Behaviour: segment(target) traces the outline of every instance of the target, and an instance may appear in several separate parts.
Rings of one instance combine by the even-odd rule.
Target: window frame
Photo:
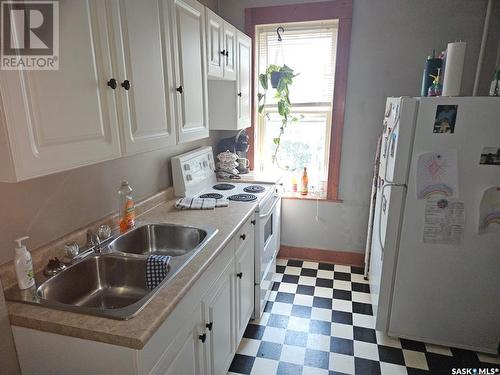
[[[341,153],[347,83],[348,67],[352,20],[352,0],[337,0],[314,3],[250,8],[245,8],[245,31],[252,39],[253,52],[252,57],[252,67],[253,83],[255,78],[257,59],[255,47],[256,26],[269,24],[280,23],[315,21],[338,19],[338,28],[334,94],[332,108],[332,116],[328,171],[327,200],[339,201],[339,185]],[[257,122],[257,114],[255,108],[257,91],[254,83],[252,87],[252,126],[247,130],[250,140],[250,146],[248,157],[252,168],[254,168],[255,144],[255,130]]]

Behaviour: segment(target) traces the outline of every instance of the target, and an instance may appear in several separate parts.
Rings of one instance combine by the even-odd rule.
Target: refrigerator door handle
[[[379,212],[378,223],[378,239],[381,250],[381,255],[383,254],[384,250],[384,246],[382,242],[382,228],[381,230],[382,216],[383,210],[382,206],[381,206]],[[381,200],[382,200],[384,199],[384,191],[386,187],[401,187],[405,189],[407,188],[407,184],[393,183],[387,183],[382,186],[380,194],[381,196]],[[382,202],[384,201],[381,201],[381,205],[383,204]]]
[[[384,181],[386,181],[389,183],[394,183],[394,181],[388,180],[387,175],[387,168],[389,157],[391,157],[391,144],[394,140],[393,139],[393,135],[395,131],[398,127],[399,126],[400,114],[400,105],[398,104],[395,109],[394,120],[394,125],[392,129],[390,131],[387,138],[386,151],[384,165],[385,163],[384,174]]]

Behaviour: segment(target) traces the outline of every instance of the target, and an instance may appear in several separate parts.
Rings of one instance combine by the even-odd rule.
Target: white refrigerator
[[[391,336],[491,353],[498,353],[500,329],[500,97],[458,97],[416,98],[388,98],[386,106],[373,227],[369,273],[376,327]]]

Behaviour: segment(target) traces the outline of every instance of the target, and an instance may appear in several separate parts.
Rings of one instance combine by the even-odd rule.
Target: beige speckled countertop
[[[256,203],[251,204],[234,202],[227,208],[219,208],[213,211],[179,211],[173,207],[175,200],[170,200],[143,214],[138,220],[146,222],[161,222],[185,225],[202,225],[217,228],[218,232],[198,254],[151,300],[137,316],[126,321],[116,320],[64,311],[27,304],[12,302],[7,303],[11,324],[34,329],[137,349],[142,349],[147,342],[174,309],[179,302],[240,227],[253,213]]]

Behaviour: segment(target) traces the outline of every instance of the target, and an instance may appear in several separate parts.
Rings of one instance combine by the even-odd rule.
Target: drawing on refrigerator
[[[479,164],[478,155],[485,145],[500,144],[500,97],[435,97],[417,98],[403,97],[387,99],[383,138],[385,146],[380,157],[376,200],[373,206],[374,216],[368,277],[372,294],[376,328],[392,336],[490,353],[497,353],[500,336],[500,301],[498,297],[500,248],[500,169]],[[442,136],[433,132],[436,114],[442,106],[458,106],[459,110],[453,125],[453,135]],[[489,235],[478,234],[478,226],[484,231]]]
[[[456,150],[446,150],[439,152],[431,152],[420,155],[418,159],[416,182],[417,186],[417,195],[418,199],[426,199],[432,196],[437,195],[448,197],[458,197],[458,159]]]
[[[500,233],[500,186],[495,186],[489,188],[484,191],[481,201],[480,205],[479,226],[479,234],[488,233]]]

